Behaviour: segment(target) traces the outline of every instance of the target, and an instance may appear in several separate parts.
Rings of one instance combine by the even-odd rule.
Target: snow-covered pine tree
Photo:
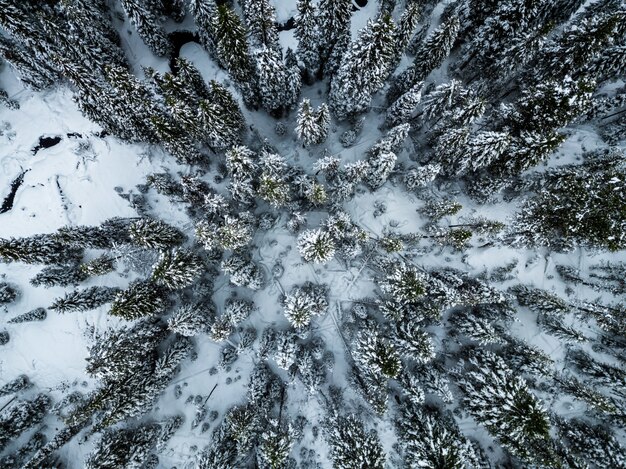
[[[391,127],[408,122],[420,101],[422,97],[422,92],[423,82],[419,82],[411,88],[397,99],[387,110],[385,120],[385,127]]]
[[[282,302],[285,315],[293,327],[300,330],[305,330],[309,325],[313,317],[324,313],[328,307],[327,290],[325,286],[308,283],[301,286],[294,286],[290,292],[285,297]]]
[[[46,235],[42,234],[24,238],[20,238],[0,239],[0,260],[3,262],[21,262],[29,264],[63,264],[75,262],[81,260],[83,251],[82,248],[70,246],[60,241],[53,235]]]
[[[310,100],[305,98],[301,101],[298,112],[296,131],[297,136],[306,145],[313,145],[321,143],[325,140],[328,134],[330,123],[330,115],[328,107],[324,102],[315,111],[311,106]]]
[[[295,36],[298,40],[298,44],[296,52],[297,57],[304,64],[304,68],[310,81],[317,75],[321,65],[320,52],[321,33],[320,28],[320,19],[317,13],[317,8],[312,0],[298,0],[297,7],[298,12],[296,16],[296,21]]]
[[[133,320],[141,318],[145,316],[155,315],[163,312],[168,307],[168,300],[162,289],[157,285],[150,281],[143,281],[139,280],[131,283],[128,288],[118,293],[113,301],[109,314],[128,320]]]
[[[331,64],[333,55],[340,57],[343,53],[350,40],[350,22],[353,8],[351,0],[321,0],[319,6],[320,36],[320,53],[322,65],[325,66],[324,75],[332,77],[336,70],[335,65]],[[340,65],[335,61],[337,67]]]
[[[201,306],[186,304],[176,310],[172,316],[168,321],[168,328],[173,331],[181,335],[189,337],[208,332],[212,318],[210,312],[209,312]]]
[[[246,104],[253,107],[258,101],[256,85],[254,85],[255,69],[250,53],[245,29],[238,15],[227,4],[222,3],[217,8],[213,21],[213,27],[215,38],[215,47],[216,55],[220,63],[229,73],[241,91]]]
[[[49,308],[59,313],[65,313],[75,311],[85,311],[93,309],[108,303],[113,302],[120,290],[118,287],[95,286],[80,290],[76,290],[72,292],[66,293],[64,297],[56,298]]]
[[[152,7],[151,2],[138,0],[121,0],[122,6],[131,23],[135,28],[138,34],[149,48],[158,56],[167,56],[172,47],[162,27],[159,23],[156,13]]]
[[[298,238],[298,247],[300,254],[306,262],[320,263],[324,264],[330,261],[334,257],[336,249],[334,241],[329,232],[319,229],[315,230],[308,230],[302,233]]]
[[[6,282],[0,282],[0,304],[6,304],[15,301],[19,294],[19,290],[14,286]]]
[[[280,155],[264,151],[260,159],[261,173],[258,188],[258,195],[274,207],[281,207],[287,204],[291,196],[291,188],[287,176],[287,172],[289,168],[284,158]]]
[[[190,250],[186,249],[178,249],[174,250],[161,252],[158,262],[154,265],[151,280],[157,284],[173,290],[184,288],[192,284],[201,274],[205,270],[205,266],[201,258]]]
[[[0,415],[0,450],[4,450],[6,446],[28,429],[37,424],[43,419],[51,404],[51,398],[44,394],[40,394],[31,400],[21,400],[13,404]]]
[[[266,111],[277,115],[281,115],[284,107],[288,105],[291,101],[293,94],[289,92],[291,87],[288,84],[290,78],[289,73],[283,61],[280,53],[276,49],[262,46],[254,52],[260,100],[263,107]]]
[[[388,94],[388,99],[391,103],[418,83],[424,80],[430,73],[441,65],[450,52],[460,28],[459,16],[453,15],[447,19],[435,30],[429,35],[416,53],[413,63],[409,68],[394,79],[392,86]]]
[[[256,263],[253,262],[249,257],[239,253],[235,253],[228,258],[222,261],[221,267],[224,272],[230,276],[230,282],[235,285],[249,288],[256,291],[262,288],[264,281],[264,276],[263,272]]]
[[[330,109],[337,120],[343,120],[352,115],[362,112],[369,106],[372,94],[379,91],[388,75],[394,56],[394,38],[395,26],[390,15],[384,13],[374,21],[369,21],[366,27],[361,30],[358,36],[342,59],[341,64],[333,78],[329,98]]]
[[[256,458],[259,469],[278,469],[287,467],[289,455],[295,442],[292,433],[291,426],[282,424],[276,419],[269,419],[260,437],[259,445],[257,447]]]
[[[0,398],[10,394],[16,393],[29,387],[33,385],[32,384],[26,375],[19,375],[19,376],[0,387]]]
[[[362,422],[354,414],[345,417],[339,416],[330,423],[326,438],[330,447],[330,451],[334,467],[349,469],[383,469],[386,459],[384,451],[378,435],[374,430],[366,431]]]
[[[129,225],[129,232],[132,242],[140,246],[152,249],[165,250],[179,245],[184,241],[185,237],[181,231],[174,227],[158,219],[144,218],[133,222]]]
[[[118,429],[105,431],[101,438],[97,443],[94,450],[86,458],[84,467],[87,469],[102,469],[114,467],[145,467],[144,465],[148,460],[151,452],[157,441],[161,428],[158,424],[143,424],[135,428]]]
[[[280,45],[278,41],[278,31],[276,27],[276,12],[274,7],[269,0],[245,0],[242,4],[242,8],[243,14],[251,41],[251,45],[255,48],[264,46],[280,52]]]
[[[188,5],[189,6],[189,10],[193,17],[196,25],[198,29],[198,33],[201,45],[213,56],[215,55],[216,47],[216,35],[214,21],[216,14],[217,6],[213,0],[191,0]]]
[[[550,424],[546,411],[538,400],[530,391],[526,382],[512,371],[502,359],[490,352],[483,351],[475,353],[469,360],[470,369],[462,374],[458,382],[465,395],[463,402],[467,411],[493,435],[507,449],[513,454],[529,464],[542,464],[554,462],[556,458],[549,432]]]
[[[27,312],[10,319],[7,323],[11,323],[13,324],[26,322],[37,321],[41,321],[45,320],[47,316],[47,312],[45,308],[40,307]]]

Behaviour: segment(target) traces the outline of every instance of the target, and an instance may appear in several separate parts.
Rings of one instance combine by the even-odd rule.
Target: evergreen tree
[[[394,102],[387,110],[385,121],[386,127],[391,127],[408,122],[420,101],[422,97],[422,93],[423,81],[416,84]]]
[[[196,236],[202,243],[204,248],[211,251],[217,248],[224,249],[235,250],[244,247],[251,241],[253,233],[252,227],[250,221],[245,217],[236,217],[228,215],[220,226],[207,222],[201,222],[196,225]]]
[[[291,195],[291,191],[287,176],[288,165],[281,155],[264,152],[261,158],[261,173],[258,188],[258,195],[264,200],[274,207],[281,207],[287,204]]]
[[[0,260],[4,262],[21,262],[29,264],[62,264],[79,261],[82,257],[82,249],[77,247],[69,246],[59,241],[52,235],[41,234],[25,238],[20,238],[0,239]]]
[[[157,284],[173,290],[184,288],[192,284],[201,274],[205,268],[204,264],[200,258],[191,251],[186,249],[179,249],[171,251],[165,251],[161,252],[159,259],[153,268],[151,280]]]
[[[151,7],[149,2],[142,2],[139,0],[120,0],[127,16],[139,35],[156,56],[164,56],[168,55],[171,49],[171,45],[163,29],[159,24],[155,12]]]
[[[185,238],[182,232],[158,219],[145,218],[133,222],[129,227],[129,233],[131,241],[140,246],[153,249],[165,250],[181,244]]]
[[[136,428],[128,429],[118,429],[105,431],[102,437],[98,442],[93,452],[88,455],[85,461],[85,469],[100,469],[116,467],[142,467],[149,459],[151,451],[156,443],[161,429],[158,424],[143,424]]]
[[[389,101],[392,102],[417,84],[425,79],[430,73],[441,65],[450,52],[458,33],[460,26],[459,18],[453,15],[442,23],[439,27],[430,34],[416,53],[413,63],[409,68],[394,79],[392,87],[388,95]]]
[[[403,443],[403,453],[404,463],[409,467],[421,467],[429,469],[463,469],[467,467],[478,467],[474,450],[470,442],[460,434],[459,430],[453,422],[422,410],[417,406],[407,402],[402,408],[402,413],[397,425]]]
[[[330,122],[329,108],[323,103],[316,111],[312,108],[309,99],[303,99],[299,105],[296,130],[297,137],[302,140],[305,145],[313,145],[321,143],[327,138]]]
[[[302,286],[295,286],[285,297],[282,302],[285,315],[294,328],[302,330],[308,327],[313,317],[324,313],[328,307],[327,292],[325,286],[317,286],[313,284],[306,284]]]
[[[301,255],[305,261],[324,264],[330,261],[334,257],[336,249],[335,244],[329,232],[317,229],[319,230],[309,230],[302,233],[298,238],[298,248]]]
[[[549,432],[550,427],[546,412],[538,400],[530,391],[525,381],[514,374],[502,359],[489,352],[483,352],[473,355],[469,362],[473,368],[462,375],[459,384],[465,394],[464,405],[472,417],[485,426],[490,433],[499,440],[501,444],[515,455],[530,464],[537,463],[552,463],[556,458],[552,450]]]
[[[320,53],[323,65],[329,62],[334,53],[340,55],[344,52],[344,47],[350,40],[350,21],[352,13],[352,4],[350,0],[321,0],[319,6],[320,36]],[[330,76],[335,72],[335,68],[332,67],[324,73]]]
[[[127,320],[133,320],[148,316],[162,313],[168,307],[168,300],[160,287],[152,282],[138,280],[130,284],[128,288],[120,292],[116,295],[110,310],[109,314],[120,317]]]
[[[213,26],[215,38],[215,47],[216,55],[221,65],[227,70],[242,92],[243,98],[247,105],[255,105],[257,100],[254,82],[255,71],[252,59],[250,55],[245,29],[236,13],[225,4],[220,4],[213,19]]]
[[[4,304],[13,302],[17,298],[19,294],[19,290],[18,290],[13,286],[8,283],[4,282],[0,282],[0,304]]]
[[[181,335],[189,337],[208,332],[211,321],[210,314],[202,307],[190,305],[183,305],[175,311],[173,315],[168,321],[168,328],[173,331]]]
[[[397,378],[402,369],[402,364],[398,350],[390,340],[382,335],[377,329],[365,329],[358,334],[353,352],[354,359],[358,366],[367,372],[387,378],[392,379]]]
[[[196,24],[201,45],[213,56],[216,54],[216,47],[217,37],[214,19],[217,13],[217,6],[214,0],[191,0],[189,3],[189,8],[190,12],[194,18]]]
[[[231,178],[229,188],[234,200],[246,204],[252,203],[254,197],[254,180],[258,171],[258,167],[254,160],[255,155],[251,150],[244,146],[234,146],[226,152],[226,165]]]
[[[321,34],[320,27],[320,19],[317,13],[316,5],[310,0],[298,0],[297,8],[295,36],[298,40],[298,44],[296,52],[298,58],[304,65],[304,67],[310,77],[314,77],[318,72],[321,64],[320,51]]]
[[[0,387],[0,396],[3,397],[10,394],[16,393],[25,389],[32,386],[26,375],[19,375],[18,377],[8,382]]]
[[[88,278],[88,275],[78,266],[48,266],[43,269],[34,277],[30,281],[31,285],[36,286],[44,286],[48,288],[55,286],[66,286],[77,285]]]
[[[97,308],[105,304],[112,302],[120,291],[120,289],[115,287],[94,286],[81,290],[76,290],[72,292],[66,293],[64,297],[55,299],[49,308],[60,313],[64,313],[76,311],[85,311]]]
[[[278,31],[276,27],[276,13],[275,9],[269,0],[246,0],[243,4],[243,11],[244,17],[253,47],[266,47],[280,52],[280,46],[278,42]]]
[[[267,112],[274,113],[280,115],[282,109],[290,104],[293,96],[293,91],[289,85],[290,78],[290,72],[285,66],[280,53],[276,49],[262,46],[254,53],[258,80],[259,95],[262,105]]]
[[[46,319],[47,315],[47,311],[43,308],[37,308],[25,313],[24,313],[13,318],[6,322],[14,324],[26,322],[37,321],[42,321]]]
[[[258,467],[261,469],[279,469],[288,468],[287,463],[290,452],[295,442],[288,426],[281,425],[279,421],[275,419],[269,419],[268,424],[265,429],[261,434],[256,456]]]
[[[559,432],[559,436],[567,441],[569,447],[574,453],[579,455],[587,461],[591,462],[599,467],[623,467],[626,463],[626,450],[612,432],[598,425],[591,425],[580,419],[565,420],[560,418],[557,420]]]
[[[17,402],[0,414],[0,450],[4,450],[5,447],[25,431],[40,422],[44,417],[51,404],[51,399],[44,394],[39,394],[32,400],[22,400]]]
[[[385,464],[385,455],[379,438],[375,431],[366,432],[363,423],[354,416],[351,415],[346,417],[337,417],[331,425],[328,431],[327,440],[329,444],[334,467],[339,467],[347,469],[360,469],[364,468],[375,469],[382,469]]]
[[[350,48],[343,58],[340,66],[332,81],[329,97],[330,109],[338,120],[344,120],[349,116],[363,111],[369,106],[372,94],[380,90],[389,73],[394,54],[394,36],[395,26],[391,17],[384,13],[375,21],[369,21],[366,27],[360,31],[358,38],[351,44]]]
[[[221,266],[225,273],[230,275],[230,280],[234,285],[247,287],[253,290],[258,290],[262,288],[264,281],[264,277],[263,272],[255,262],[243,255],[235,253],[229,258],[222,261]]]

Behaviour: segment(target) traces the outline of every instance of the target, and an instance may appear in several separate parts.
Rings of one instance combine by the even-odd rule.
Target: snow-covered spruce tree
[[[313,317],[324,313],[328,307],[327,290],[325,286],[308,283],[301,286],[295,286],[285,297],[282,302],[284,313],[291,325],[298,330],[305,330],[310,324]]]
[[[158,424],[142,424],[136,428],[128,429],[118,429],[105,431],[95,448],[86,458],[84,467],[87,469],[100,469],[116,467],[140,467],[148,461],[151,451],[155,445],[161,429]]]
[[[382,292],[389,296],[394,302],[400,305],[413,303],[423,297],[427,294],[427,274],[420,272],[416,268],[402,264],[400,264],[387,276],[379,283]]]
[[[362,422],[354,414],[345,417],[339,416],[329,423],[326,438],[330,447],[330,451],[334,467],[349,469],[383,469],[386,457],[377,433],[373,430],[366,431]]]
[[[0,450],[4,450],[6,446],[28,429],[37,424],[44,418],[51,403],[51,398],[44,394],[40,394],[31,400],[21,400],[13,404],[0,415]]]
[[[393,102],[414,86],[425,79],[430,73],[441,65],[450,52],[459,30],[460,26],[459,18],[455,15],[447,19],[435,30],[428,36],[415,55],[414,61],[410,67],[394,79],[392,87],[388,94],[388,101]]]
[[[216,39],[216,33],[214,27],[214,19],[216,15],[217,6],[213,0],[191,0],[188,5],[189,10],[195,21],[196,27],[197,25],[200,43],[208,53],[215,57]]]
[[[258,103],[256,87],[253,83],[255,75],[255,68],[250,53],[245,29],[238,15],[227,4],[222,3],[217,8],[213,21],[213,28],[215,40],[215,53],[220,63],[229,73],[241,91],[246,104],[252,106]]]
[[[224,272],[230,276],[231,283],[238,286],[243,286],[254,290],[258,290],[262,288],[264,281],[264,276],[263,272],[256,263],[255,263],[247,256],[235,252],[231,257],[222,261],[221,267]]]
[[[27,458],[32,454],[38,451],[46,443],[46,436],[40,432],[35,432],[28,440],[15,451],[0,458],[0,466],[13,469],[14,468],[26,467]]]
[[[219,225],[212,223],[203,221],[196,225],[196,236],[203,245],[206,250],[211,251],[218,249],[236,250],[245,246],[251,241],[253,234],[253,227],[248,216],[244,213],[237,217],[229,215],[225,216],[223,222]]]
[[[74,246],[70,246],[60,241],[53,235],[48,235],[42,234],[24,238],[20,238],[0,239],[0,260],[3,262],[21,262],[29,264],[63,264],[80,261],[82,257],[82,249]]]
[[[385,121],[385,126],[392,127],[409,121],[413,112],[415,111],[422,98],[422,92],[423,82],[419,82],[403,94],[387,109]]]
[[[317,75],[321,64],[320,55],[320,43],[322,38],[320,28],[320,19],[317,12],[317,8],[312,0],[298,0],[297,6],[296,27],[294,32],[295,36],[298,40],[298,44],[296,52],[297,57],[304,65],[305,70],[310,80]]]
[[[278,469],[287,467],[289,455],[295,442],[292,433],[293,431],[290,424],[282,424],[276,419],[269,419],[260,437],[259,445],[257,447],[256,456],[257,464],[260,469]]]
[[[258,166],[254,160],[255,154],[248,148],[244,146],[235,146],[226,151],[226,165],[231,179],[229,189],[234,200],[244,204],[248,204],[252,202],[254,198],[254,183],[258,170]]]
[[[336,249],[334,241],[331,235],[328,231],[319,229],[315,230],[308,230],[300,234],[298,238],[298,247],[300,254],[305,261],[324,264],[328,262],[334,257]]]
[[[294,94],[299,94],[299,86],[296,82],[296,89],[294,89],[293,79],[299,80],[294,74],[294,71],[286,67],[279,52],[272,48],[263,46],[254,52],[258,82],[259,94],[262,106],[268,112],[280,116],[285,108],[288,108],[293,102]]]
[[[600,425],[591,425],[581,419],[574,419],[566,420],[562,418],[556,419],[560,437],[566,440],[568,448],[574,453],[578,455],[587,462],[591,462],[598,467],[623,467],[626,463],[626,448],[622,446],[616,436],[608,429]]]
[[[288,173],[289,167],[286,162],[285,158],[277,154],[271,153],[264,151],[260,161],[261,173],[258,186],[258,195],[272,206],[278,208],[287,204],[291,197],[291,190],[288,178]]]
[[[181,244],[185,238],[182,232],[176,228],[171,226],[160,220],[149,218],[144,218],[130,223],[129,232],[132,242],[140,246],[152,249],[165,250]]]
[[[330,123],[330,115],[328,106],[324,103],[315,110],[311,107],[310,99],[303,99],[300,104],[298,111],[296,134],[301,141],[306,145],[313,145],[321,143],[325,141],[328,134]]]
[[[0,397],[2,397],[11,394],[16,393],[29,387],[32,385],[26,375],[19,375],[18,377],[8,382],[0,387]]]
[[[441,165],[436,163],[434,164],[430,164],[423,166],[409,169],[404,176],[404,182],[409,190],[418,190],[424,188],[430,183],[434,181],[437,176],[441,171]]]
[[[171,45],[163,29],[159,23],[157,16],[150,3],[139,0],[121,0],[121,3],[127,16],[139,35],[147,46],[158,56],[167,56],[171,49]]]
[[[10,319],[7,323],[15,324],[20,323],[36,321],[42,321],[46,319],[47,315],[47,311],[43,308],[39,307]]]
[[[464,469],[468,467],[479,467],[476,453],[472,445],[460,432],[454,421],[422,409],[422,408],[409,402],[405,402],[401,409],[401,417],[396,421],[402,443],[402,454],[404,462],[408,467],[422,467],[428,469]]]
[[[410,124],[401,124],[390,129],[385,136],[376,143],[369,151],[369,155],[367,161],[369,171],[367,173],[365,179],[366,184],[373,190],[380,188],[387,180],[394,169],[397,159],[396,152],[408,135]]]
[[[164,312],[168,305],[167,297],[160,286],[150,281],[140,280],[131,283],[128,288],[118,293],[113,301],[109,314],[128,320],[133,320],[152,315],[156,315]]]
[[[396,33],[396,63],[405,51],[415,34],[418,23],[423,12],[424,6],[421,2],[412,2],[407,4],[398,23],[398,27]]]
[[[350,23],[353,7],[350,0],[321,0],[319,4],[320,38],[320,52],[321,62],[325,69],[323,73],[327,76],[332,77],[339,65],[338,60],[332,60],[337,57],[341,57],[350,41]]]
[[[211,314],[202,307],[186,304],[177,309],[168,321],[168,328],[173,331],[181,335],[189,337],[208,332],[212,319]]]
[[[280,51],[280,45],[278,41],[278,31],[276,27],[276,10],[269,0],[245,0],[242,4],[242,9],[252,47],[266,47]]]
[[[59,286],[75,286],[87,279],[88,275],[78,266],[70,265],[64,265],[62,266],[55,265],[45,267],[30,280],[31,285],[39,287],[40,286],[48,287]]]
[[[341,65],[332,79],[329,97],[330,110],[338,120],[343,120],[352,115],[365,111],[370,103],[372,94],[380,90],[389,73],[394,55],[394,36],[395,26],[391,17],[387,14],[383,14],[374,21],[369,21],[366,27],[360,31],[358,38],[353,42],[341,61]]]
[[[0,282],[0,304],[4,304],[9,303],[15,301],[19,294],[19,290],[14,286],[6,282]]]
[[[551,246],[561,250],[570,250],[577,244],[617,251],[626,247],[626,237],[622,228],[625,219],[624,198],[625,184],[621,177],[622,165],[606,161],[604,165],[588,169],[583,166],[567,166],[552,173],[547,177],[540,191],[528,200],[517,214],[514,229],[517,237],[522,243]]]
[[[393,342],[383,335],[380,331],[375,328],[362,329],[358,335],[353,349],[352,354],[357,365],[365,371],[372,374],[381,376],[387,379],[393,379],[399,376],[402,369],[402,365],[400,354]]]
[[[97,286],[93,286],[81,290],[77,290],[65,294],[64,297],[56,298],[48,309],[54,310],[59,313],[64,313],[76,311],[85,311],[97,308],[114,300],[120,292],[119,288],[115,287]]]
[[[550,425],[546,411],[538,400],[530,391],[525,381],[514,373],[502,359],[490,352],[477,352],[469,359],[470,369],[462,374],[458,382],[465,395],[463,404],[472,417],[485,427],[511,453],[529,464],[552,464],[556,459],[549,433]]]
[[[173,290],[184,288],[192,284],[201,274],[204,270],[205,266],[201,258],[190,250],[186,249],[178,249],[170,251],[163,251],[153,269],[151,280],[157,284]]]

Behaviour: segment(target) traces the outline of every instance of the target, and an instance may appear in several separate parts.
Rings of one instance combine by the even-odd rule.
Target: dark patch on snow
[[[177,73],[178,69],[176,63],[177,60],[180,55],[180,51],[183,46],[188,43],[192,42],[199,43],[199,38],[198,33],[182,30],[184,31],[175,31],[169,34],[169,39],[173,46],[173,51],[169,61],[170,70],[175,74]]]
[[[65,135],[69,138],[82,138],[82,134],[75,132],[70,132],[72,133],[68,133]]]
[[[24,179],[24,175],[29,170],[25,170],[17,176],[11,184],[11,188],[9,194],[5,198],[0,209],[0,214],[7,212],[13,208],[14,201],[16,193],[19,188],[22,184]]]
[[[62,137],[60,136],[54,136],[50,137],[46,136],[41,136],[39,139],[39,144],[32,149],[33,154],[36,155],[38,151],[57,145],[61,141]]]
[[[365,7],[367,5],[368,1],[369,0],[354,0],[355,3],[361,8]]]
[[[290,17],[286,22],[282,23],[276,23],[277,28],[279,32],[282,31],[287,31],[295,28],[296,25],[294,17]]]

